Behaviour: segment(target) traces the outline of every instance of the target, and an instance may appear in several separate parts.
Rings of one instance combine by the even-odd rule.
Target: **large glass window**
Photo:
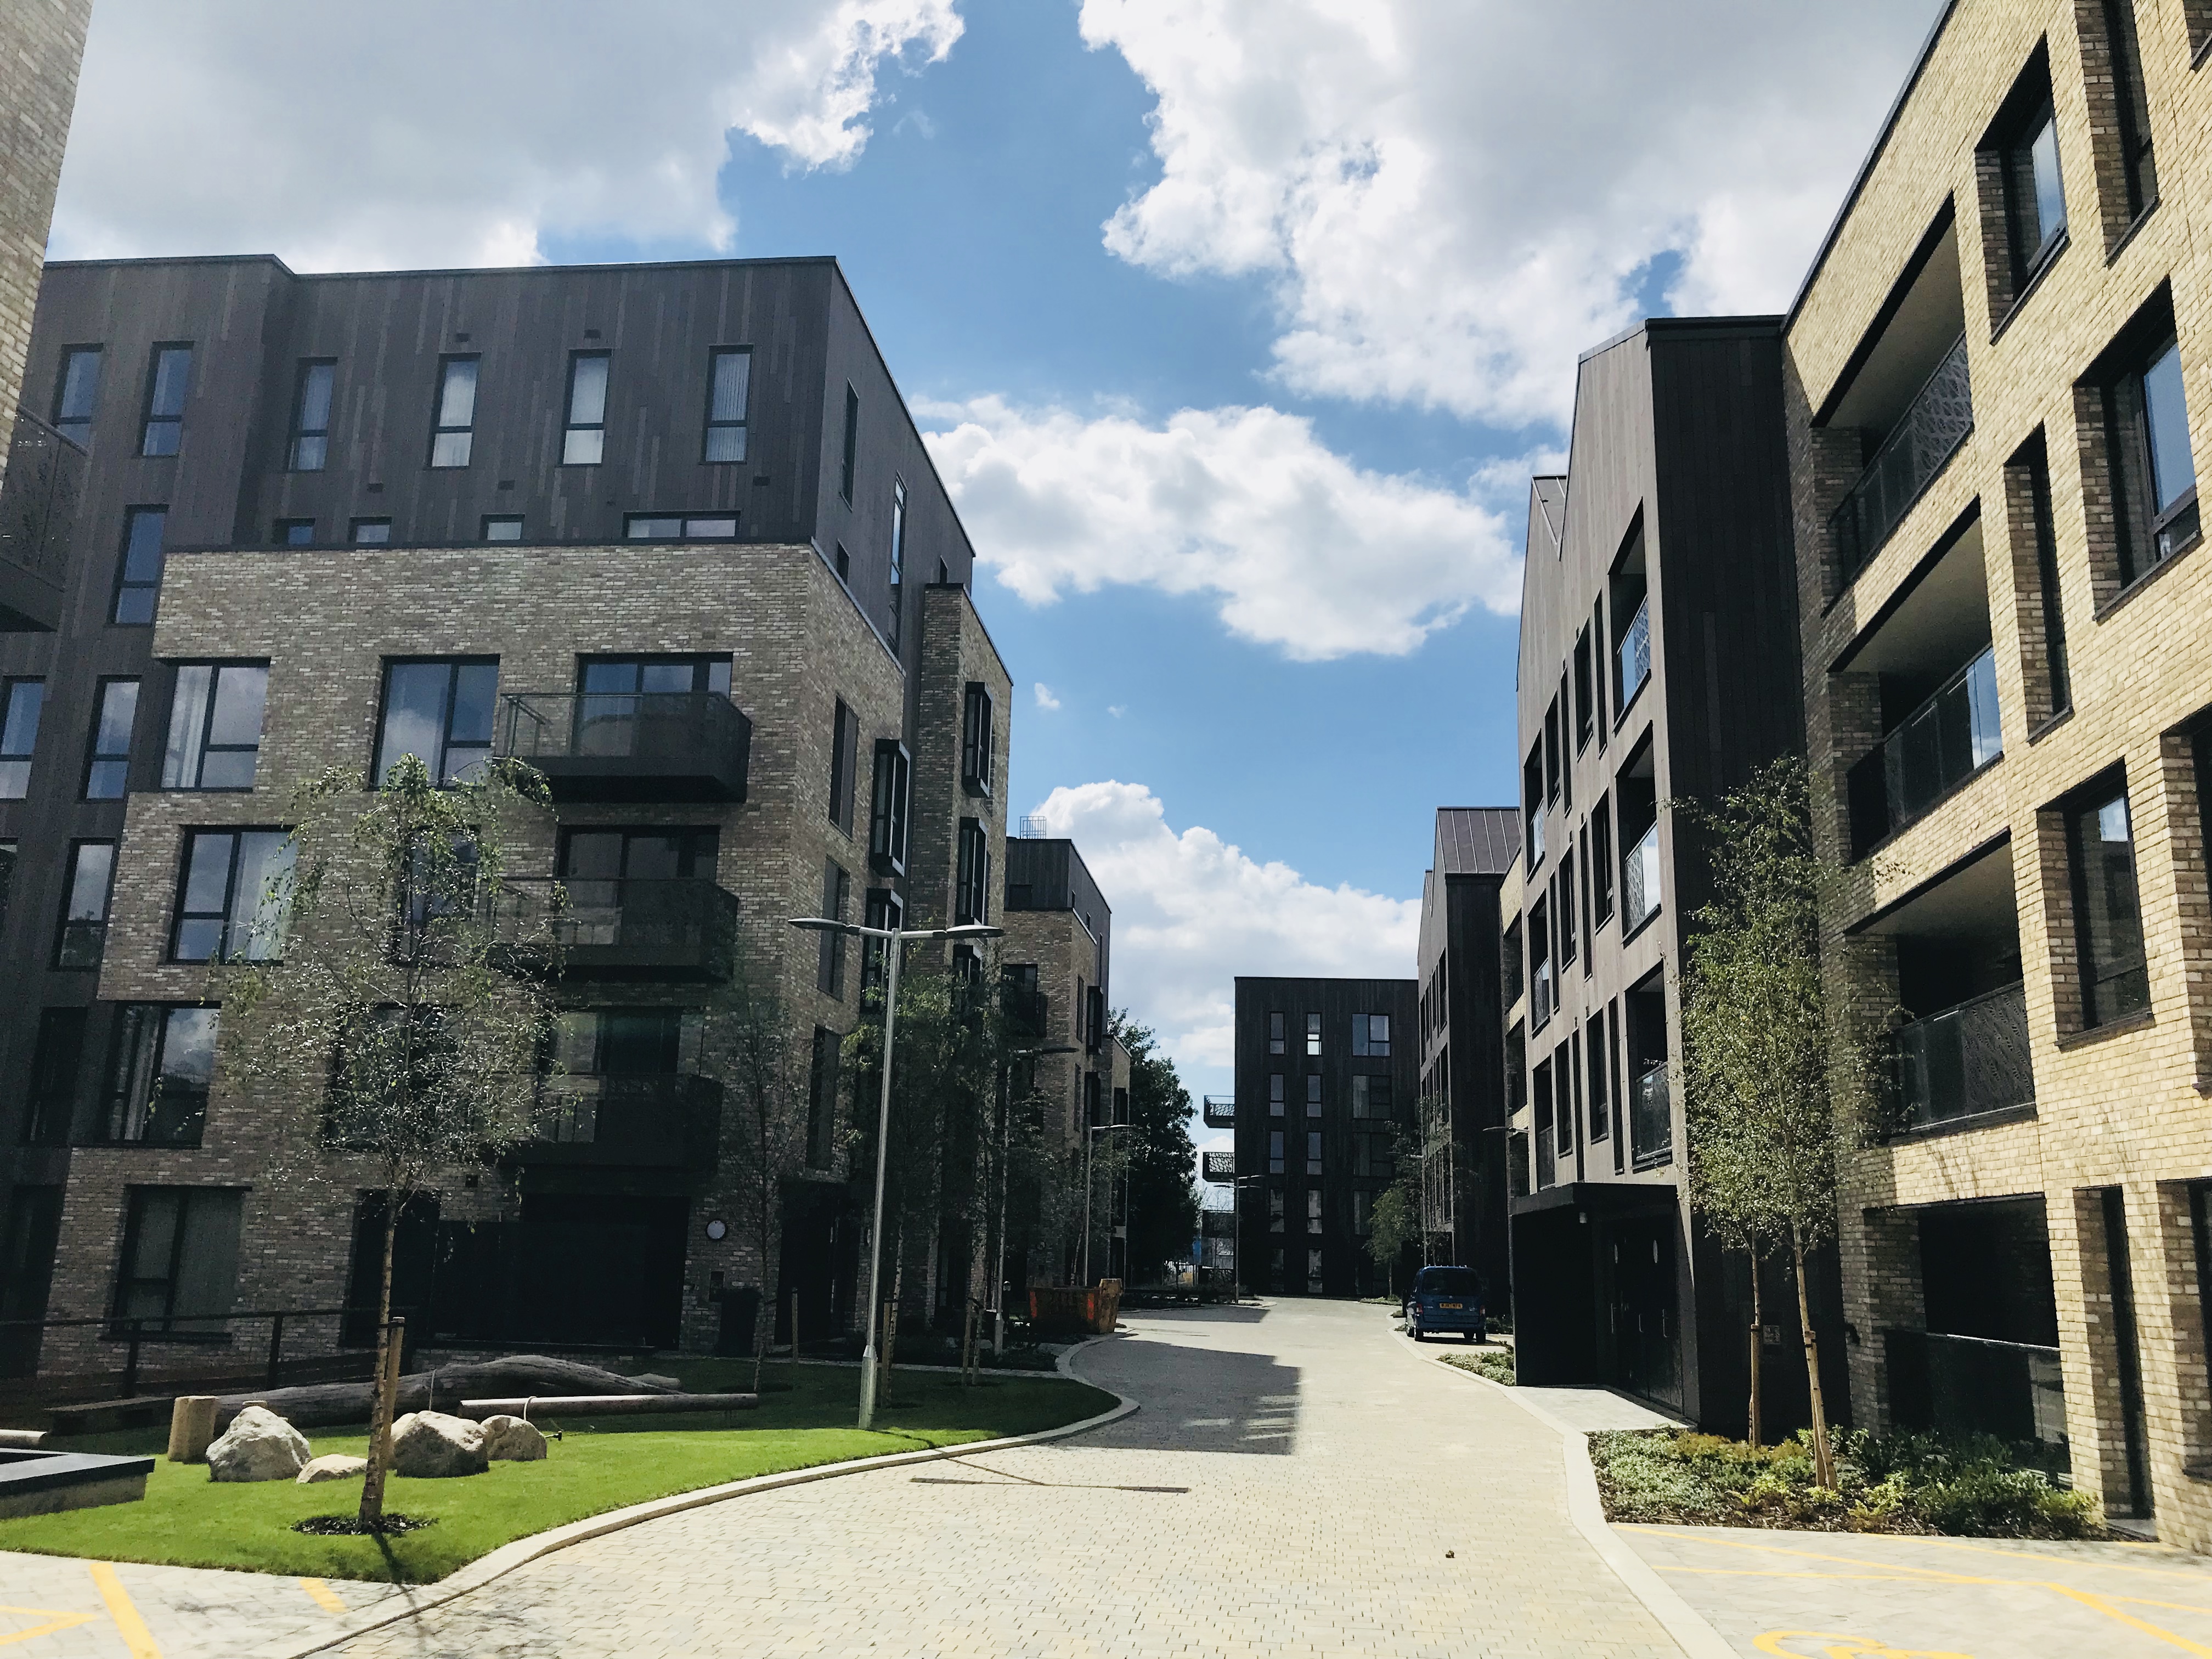
[[[30,1071],[25,1140],[29,1145],[59,1146],[67,1144],[71,1132],[88,1010],[78,1007],[49,1007],[42,1011]]]
[[[1268,1052],[1272,1054],[1284,1054],[1286,1051],[1286,1017],[1284,1012],[1278,1011],[1268,1012]]]
[[[708,410],[703,458],[706,463],[740,462],[747,458],[747,412],[751,351],[750,348],[721,348],[711,352]]]
[[[162,506],[137,506],[126,508],[118,577],[112,617],[118,624],[150,624],[154,620],[163,568],[167,507]]]
[[[142,430],[141,455],[150,457],[174,456],[180,448],[181,423],[191,374],[192,347],[188,343],[167,343],[155,346],[148,377],[144,418]]]
[[[293,430],[288,463],[293,471],[322,471],[326,467],[335,369],[334,362],[304,362],[300,368],[295,399]]]
[[[96,408],[103,350],[99,345],[67,348],[63,351],[56,392],[53,423],[57,430],[83,447],[89,447],[91,426]]]
[[[823,993],[842,1000],[844,994],[844,973],[847,936],[840,932],[824,931],[818,937],[817,988]],[[849,873],[833,860],[825,861],[821,916],[842,922],[848,920],[851,881]]]
[[[579,830],[567,833],[562,846],[561,874],[564,879],[580,881],[712,879],[717,870],[719,832],[714,826],[623,830]],[[571,903],[580,902],[572,892]]]
[[[902,632],[903,550],[907,514],[907,491],[902,480],[894,480],[888,588],[890,643],[895,650],[900,647]]]
[[[994,702],[988,687],[980,683],[968,683],[964,691],[962,764],[962,785],[969,793],[988,796],[993,790],[994,762]]]
[[[625,516],[625,539],[635,541],[673,541],[682,539],[730,540],[738,537],[738,515],[726,513],[695,515],[658,514],[632,514]]]
[[[842,498],[849,505],[854,501],[860,404],[857,392],[848,383],[845,392],[839,492]]]
[[[2057,246],[2068,224],[2060,164],[2055,112],[2046,100],[2024,124],[2003,155],[2006,204],[2011,236],[2015,293],[2035,274]]]
[[[53,959],[56,967],[63,969],[92,969],[99,967],[104,950],[113,878],[115,842],[106,841],[88,841],[72,843]]]
[[[1283,1073],[1272,1073],[1269,1077],[1269,1111],[1272,1117],[1284,1117],[1286,1114],[1287,1098],[1286,1095],[1287,1079]]]
[[[1305,1054],[1310,1056],[1320,1056],[1323,1052],[1322,1016],[1318,1012],[1307,1013],[1306,1019]]]
[[[46,690],[44,679],[20,678],[4,682],[4,709],[0,711],[0,799],[21,799],[27,797]]]
[[[964,817],[958,822],[955,898],[955,926],[989,922],[990,851],[988,830],[978,819]]]
[[[234,1299],[243,1191],[235,1188],[131,1188],[113,1316],[162,1330],[191,1330],[197,1321],[210,1334],[222,1331]]]
[[[813,1031],[809,1082],[809,1108],[805,1157],[807,1168],[827,1169],[833,1164],[836,1134],[840,1043],[836,1032],[817,1025]]]
[[[387,662],[374,779],[380,788],[402,756],[413,753],[425,762],[434,781],[446,784],[462,781],[489,758],[493,734],[498,669],[496,659],[447,659]]]
[[[187,833],[170,954],[179,962],[272,961],[281,957],[295,848],[288,832],[277,828],[237,830],[197,830]]]
[[[254,786],[265,702],[268,666],[261,663],[184,663],[177,667],[161,781],[163,789],[204,790],[247,790]]]
[[[2137,890],[2130,817],[2124,776],[2115,774],[2085,790],[2065,811],[2073,884],[2084,1028],[2100,1026],[2147,1009],[2149,1005],[2147,964]]]
[[[841,697],[835,701],[829,791],[829,815],[832,823],[848,836],[853,831],[855,805],[857,761],[860,738],[858,716]]]
[[[123,799],[127,787],[128,763],[141,682],[134,679],[107,679],[100,682],[88,749],[83,795],[88,800]]]
[[[571,354],[562,456],[562,465],[596,465],[603,460],[610,356],[604,351]]]
[[[903,874],[907,852],[910,759],[902,744],[892,739],[879,739],[875,749],[870,848],[871,862],[880,873]]]
[[[2162,291],[2100,362],[2094,374],[2101,396],[2104,420],[2102,435],[2117,532],[2118,580],[2125,586],[2197,542],[2201,527],[2182,368],[2172,320],[2170,298]]]
[[[479,359],[472,356],[441,358],[429,464],[432,468],[462,468],[470,465],[472,454],[474,412],[478,380]]]
[[[1393,1080],[1387,1076],[1356,1075],[1352,1079],[1352,1115],[1355,1119],[1389,1120],[1394,1115]]]
[[[1358,1013],[1352,1017],[1351,1052],[1355,1056],[1388,1057],[1390,1053],[1390,1018],[1388,1014]]]

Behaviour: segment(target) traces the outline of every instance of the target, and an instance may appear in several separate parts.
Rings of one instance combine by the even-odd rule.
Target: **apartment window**
[[[1545,853],[1544,836],[1545,806],[1541,744],[1532,749],[1524,767],[1524,841],[1527,849],[1526,866],[1531,870],[1541,863]]]
[[[1307,1116],[1316,1116],[1321,1114],[1322,1104],[1322,1084],[1321,1077],[1316,1073],[1307,1073],[1304,1079],[1305,1098],[1304,1108]]]
[[[586,659],[580,665],[580,689],[586,705],[580,714],[586,723],[601,719],[629,719],[635,712],[636,697],[701,695],[727,696],[730,689],[731,659],[727,655],[654,656]]]
[[[977,819],[963,817],[958,824],[955,898],[955,925],[986,924],[989,919],[990,848],[987,827]]]
[[[1605,641],[1604,602],[1602,597],[1595,602],[1588,635],[1591,656],[1590,674],[1592,707],[1599,749],[1601,753],[1606,747],[1607,720],[1606,704],[1606,695],[1608,675],[1600,654],[1603,653]]]
[[[295,471],[319,471],[326,468],[335,370],[332,361],[309,361],[300,365],[293,409],[293,426],[288,459],[288,466]]]
[[[1323,1232],[1322,1195],[1319,1189],[1310,1188],[1306,1193],[1307,1205],[1307,1233],[1316,1237]]]
[[[1268,1016],[1268,1051],[1270,1054],[1279,1055],[1286,1053],[1286,1017],[1282,1012],[1269,1012]]]
[[[1286,1077],[1281,1073],[1273,1073],[1269,1075],[1269,1111],[1272,1117],[1281,1117],[1286,1115]]]
[[[1588,1022],[1583,1048],[1588,1058],[1588,1102],[1587,1135],[1591,1143],[1607,1139],[1610,1131],[1604,1019],[1602,1011]]]
[[[963,788],[972,793],[988,797],[994,786],[994,701],[986,684],[972,682],[966,684],[963,702],[962,780]]]
[[[1594,807],[1589,828],[1590,852],[1587,867],[1592,887],[1589,925],[1593,927],[1601,926],[1611,918],[1613,906],[1613,866],[1608,797],[1601,796]]]
[[[1285,1132],[1279,1130],[1269,1132],[1268,1145],[1269,1174],[1280,1175],[1285,1174]],[[1275,1194],[1275,1202],[1279,1203],[1281,1194]]]
[[[1590,632],[1586,629],[1577,636],[1573,653],[1573,702],[1577,752],[1586,747],[1595,732],[1596,720],[1592,698],[1592,660]]]
[[[2124,774],[2115,772],[2093,783],[2063,809],[2071,872],[2084,1029],[2100,1026],[2148,1009],[2149,1004],[2147,964],[2137,890],[2130,817]]]
[[[185,663],[177,667],[161,787],[185,790],[246,790],[253,787],[264,711],[268,669],[267,664]]]
[[[106,679],[100,682],[89,744],[82,798],[88,800],[119,799],[126,793],[129,757],[141,682],[135,679]]]
[[[1323,1053],[1322,1018],[1319,1012],[1309,1012],[1306,1018],[1307,1022],[1305,1053],[1310,1056],[1319,1056]]]
[[[150,624],[154,620],[163,568],[167,507],[162,506],[138,506],[126,508],[117,591],[112,619],[118,624]]]
[[[140,453],[148,457],[175,456],[179,451],[182,420],[191,372],[193,349],[190,343],[171,343],[155,346],[149,371]]]
[[[860,732],[858,716],[841,697],[835,702],[829,792],[829,815],[832,823],[848,836],[853,833]]]
[[[1310,1176],[1317,1176],[1322,1173],[1322,1135],[1320,1130],[1310,1130],[1306,1134],[1306,1173]]]
[[[525,519],[519,515],[486,515],[482,521],[482,540],[489,543],[520,543],[524,538]]]
[[[841,1042],[836,1033],[823,1026],[813,1027],[808,1095],[809,1109],[805,1158],[807,1168],[827,1169],[833,1164]]]
[[[1353,1056],[1387,1057],[1390,1054],[1390,1018],[1388,1014],[1370,1013],[1357,1013],[1352,1018],[1352,1053]]]
[[[187,833],[170,951],[171,959],[179,962],[273,961],[281,957],[295,848],[289,833],[278,828],[237,830],[194,830]]]
[[[867,890],[863,925],[872,929],[891,930],[903,927],[903,904],[899,896],[892,890],[878,888]],[[862,989],[884,983],[886,942],[869,939],[862,950]]]
[[[497,659],[441,659],[386,661],[374,775],[377,787],[382,787],[402,756],[414,754],[424,762],[434,781],[442,785],[463,781],[489,759],[492,741],[498,672]]]
[[[22,799],[27,796],[32,763],[45,699],[46,682],[39,678],[16,678],[4,682],[4,712],[0,712],[0,799]]]
[[[562,456],[562,465],[596,465],[603,460],[610,357],[606,352],[579,352],[571,355]]]
[[[1352,1080],[1352,1115],[1354,1119],[1388,1120],[1393,1116],[1394,1108],[1392,1079],[1386,1076],[1355,1075]]]
[[[848,551],[842,544],[839,543],[836,545],[834,562],[835,572],[841,583],[849,583],[850,561]]]
[[[2145,84],[2133,0],[2102,0],[2105,43],[2109,57],[2111,110],[2120,187],[2124,225],[2139,218],[2157,201],[2159,191]]]
[[[817,988],[824,994],[842,1000],[843,996],[846,934],[824,930],[818,938]],[[821,916],[842,922],[848,919],[851,882],[849,873],[834,860],[825,860]]]
[[[0,930],[4,930],[18,866],[19,848],[16,840],[0,841]]]
[[[472,459],[473,428],[480,360],[474,356],[441,358],[429,464],[433,469],[467,468]]]
[[[67,1145],[71,1130],[88,1012],[84,1007],[56,1007],[43,1009],[31,1063],[25,1144],[45,1146]]]
[[[2048,93],[2046,70],[2043,94],[2002,143],[1998,154],[2014,298],[2021,293],[2059,247],[2068,224],[2054,110]]]
[[[730,514],[696,515],[633,514],[625,516],[625,538],[635,541],[716,540],[736,539],[738,529],[738,515]]]
[[[722,348],[711,351],[703,461],[709,464],[744,461],[747,450],[747,413],[751,353],[750,348]]]
[[[881,873],[903,874],[907,854],[910,761],[903,744],[894,739],[878,739],[875,747],[870,842],[871,865]]]
[[[1516,915],[1507,925],[1501,939],[1501,987],[1503,1005],[1509,1008],[1522,997],[1525,989],[1522,923]]]
[[[1352,1194],[1352,1228],[1355,1236],[1363,1238],[1369,1237],[1373,1230],[1371,1218],[1374,1194],[1359,1190]]]
[[[1542,750],[1544,766],[1544,798],[1547,805],[1556,805],[1560,798],[1563,771],[1560,746],[1560,714],[1559,699],[1555,698],[1548,707],[1544,720]]]
[[[1562,969],[1576,961],[1579,928],[1577,921],[1575,860],[1571,850],[1563,850],[1557,874],[1554,912],[1558,932],[1557,954]]]
[[[57,930],[53,962],[57,969],[87,969],[99,967],[103,953],[112,887],[115,842],[87,841],[71,844],[62,913]]]
[[[131,1188],[124,1251],[114,1300],[114,1317],[162,1329],[188,1328],[194,1319],[218,1322],[230,1314],[234,1296],[243,1192],[234,1188]],[[204,1327],[210,1335],[222,1329],[219,1322]]]
[[[301,546],[313,544],[316,521],[311,518],[288,518],[275,520],[272,529],[272,541],[278,545]]]
[[[845,391],[844,412],[839,493],[848,506],[854,502],[860,403],[857,392],[848,382]]]
[[[900,648],[902,628],[903,549],[907,512],[907,490],[902,480],[894,480],[890,550],[888,595],[890,646],[895,650]]]
[[[1540,896],[1527,914],[1527,933],[1529,960],[1530,1031],[1540,1030],[1550,1019],[1556,1003],[1548,901]]]
[[[356,518],[350,523],[350,541],[356,545],[387,545],[392,540],[392,520],[388,518]]]
[[[97,345],[67,348],[63,351],[57,384],[53,423],[57,430],[84,447],[89,447],[91,426],[95,410],[104,350]]]

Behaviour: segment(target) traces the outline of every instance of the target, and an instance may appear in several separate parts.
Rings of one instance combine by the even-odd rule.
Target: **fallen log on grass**
[[[451,1408],[462,1395],[519,1389],[545,1396],[616,1392],[672,1395],[676,1390],[598,1367],[540,1355],[520,1355],[451,1364],[402,1376],[394,1416],[416,1411]],[[299,1429],[367,1422],[374,1404],[372,1383],[360,1381],[233,1393],[218,1398],[216,1422],[219,1431],[248,1403],[261,1403]]]
[[[526,1419],[556,1411],[564,1414],[620,1415],[737,1411],[757,1408],[758,1396],[744,1393],[677,1393],[554,1396],[541,1395],[464,1400],[459,1404],[458,1415],[477,1419],[495,1415],[512,1415]]]

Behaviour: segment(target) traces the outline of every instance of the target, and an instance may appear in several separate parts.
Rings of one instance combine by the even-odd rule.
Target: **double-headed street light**
[[[883,1230],[896,1004],[904,945],[909,942],[974,941],[1002,937],[1004,929],[980,923],[926,930],[872,927],[829,918],[790,918],[794,928],[884,941],[886,976],[878,1128],[866,1320],[866,1336],[862,1363],[862,1381],[857,1425],[863,1431],[872,1427],[877,1390],[877,1350],[881,1235]]]

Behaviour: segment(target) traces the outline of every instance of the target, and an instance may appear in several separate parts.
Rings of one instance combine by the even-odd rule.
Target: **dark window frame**
[[[870,864],[878,873],[898,877],[905,873],[909,849],[911,778],[911,757],[902,740],[886,738],[876,740],[872,770],[869,848]]]
[[[994,778],[994,702],[988,685],[970,680],[964,686],[963,715],[962,787],[966,793],[987,798],[992,794]]]
[[[2081,1031],[2093,1031],[2149,1013],[2152,1007],[2132,805],[2124,767],[2113,767],[2070,792],[2059,806],[2065,836]],[[2086,823],[2117,802],[2128,823],[2128,889],[2134,909],[2135,951],[2120,952],[2111,960],[2118,964],[2107,972],[2092,937]],[[2109,1008],[2097,988],[2138,974],[2142,979],[2139,1000],[2119,991],[2111,994]],[[2111,910],[2112,895],[2106,892],[2106,909]]]
[[[43,726],[48,683],[45,676],[13,676],[0,678],[0,799],[27,799],[35,769],[37,743]],[[20,750],[6,747],[8,729],[14,724],[15,699],[24,686],[36,686],[37,708],[29,717],[28,746]],[[4,769],[14,766],[21,769],[21,790],[16,792],[9,787],[14,775]]]
[[[990,921],[989,884],[991,862],[988,828],[981,819],[964,816],[957,823],[954,915],[955,925],[988,925]]]
[[[859,393],[848,380],[845,386],[844,416],[839,489],[840,496],[848,507],[854,504],[860,403]]]
[[[748,460],[750,398],[753,348],[749,345],[720,345],[709,347],[702,446],[702,465],[715,465],[741,464]],[[744,388],[737,416],[716,414],[720,366],[725,358],[744,358]],[[735,453],[715,455],[717,433],[736,433]]]
[[[445,354],[439,358],[434,386],[430,439],[425,464],[428,470],[465,470],[472,465],[477,403],[482,388],[481,353]],[[468,380],[468,420],[449,425],[446,419],[448,387],[454,368],[462,364],[471,366]],[[446,459],[441,459],[441,446],[447,449]],[[447,440],[459,440],[458,445],[448,445]]]
[[[155,623],[166,562],[166,522],[170,509],[167,503],[139,502],[125,506],[115,584],[109,611],[111,625],[150,627]],[[150,579],[131,574],[137,524],[149,518],[158,524],[153,550],[153,574]],[[125,615],[128,598],[142,593],[148,595],[145,616]]]
[[[819,992],[842,1001],[844,996],[844,972],[847,935],[839,931],[823,930],[819,936],[817,986]],[[834,859],[825,859],[822,915],[825,919],[845,921],[852,888],[851,874]]]
[[[104,374],[105,344],[96,343],[64,345],[58,356],[51,423],[56,430],[88,450],[90,446],[91,428],[96,416],[100,388]],[[71,413],[71,376],[77,362],[88,358],[93,362],[84,413]]]
[[[590,466],[604,465],[607,413],[611,394],[611,350],[602,347],[570,351],[564,386],[561,466]],[[583,363],[594,360],[605,366],[599,390],[599,420],[578,421],[577,395],[579,371]],[[589,459],[571,459],[572,441],[577,434],[597,434],[597,453]]]
[[[118,842],[114,838],[85,837],[70,841],[49,965],[56,971],[96,971],[102,963],[106,931],[112,921]],[[97,915],[75,915],[84,856],[88,849],[99,849],[106,858],[105,878],[101,885]]]
[[[860,725],[856,713],[840,696],[834,702],[828,812],[830,822],[849,839],[853,836],[857,795],[857,768]]]
[[[185,1268],[185,1254],[188,1240],[194,1237],[195,1211],[225,1207],[232,1210],[230,1295],[235,1298],[237,1262],[243,1246],[243,1204],[246,1188],[162,1183],[130,1186],[127,1190],[123,1250],[118,1259],[110,1313],[117,1327],[196,1334],[215,1340],[228,1340],[226,1323],[230,1309],[180,1310],[176,1300]],[[151,1194],[175,1194],[178,1210],[164,1278],[133,1277],[131,1271],[139,1250]],[[163,1306],[159,1313],[130,1312],[137,1300],[132,1292],[159,1286]]]
[[[895,652],[902,648],[903,632],[904,583],[903,579],[904,547],[908,506],[908,489],[902,477],[894,475],[892,494],[892,514],[889,554],[887,600],[890,625],[888,641]]]
[[[194,778],[204,778],[209,755],[251,754],[254,758],[253,773],[258,776],[258,757],[266,719],[266,690],[270,663],[264,659],[197,659],[173,664],[170,716],[165,737],[161,790],[195,793],[251,793],[255,784],[210,786],[199,782],[170,782],[168,769],[168,740],[174,737],[177,715],[176,689],[185,670],[205,668],[210,671],[208,693],[198,733],[187,752],[195,762]],[[263,715],[256,726],[255,742],[251,745],[211,742],[226,671],[257,671],[261,675]]]
[[[186,828],[180,841],[179,863],[163,961],[174,964],[224,963],[280,961],[281,954],[259,957],[238,954],[234,929],[242,922],[238,914],[239,889],[247,835],[289,836],[291,831],[283,825],[242,824]],[[203,837],[222,837],[229,839],[221,903],[215,911],[186,909],[196,850]],[[216,945],[210,956],[187,956],[180,953],[181,935],[187,923],[213,921],[218,931]],[[252,919],[250,912],[243,922],[249,928]]]
[[[173,459],[180,453],[185,410],[189,401],[197,343],[191,341],[163,341],[155,343],[150,348],[141,410],[141,428],[137,453],[141,458]],[[165,356],[179,352],[184,355],[183,383],[178,389],[173,412],[156,408]],[[157,428],[167,434],[169,447],[155,447]]]
[[[101,677],[96,684],[86,758],[81,781],[80,799],[87,801],[121,799],[128,793],[130,762],[135,744],[138,708],[144,682],[139,676]],[[107,701],[114,689],[126,686],[131,687],[131,712],[122,735],[122,749],[112,752],[100,747],[107,722]],[[115,787],[94,793],[95,781],[102,777],[102,767],[114,768]]]
[[[297,366],[286,458],[286,471],[295,472],[319,472],[327,469],[329,438],[335,404],[335,357],[301,359]],[[310,422],[311,405],[318,370],[327,374],[320,392],[321,418],[319,425]]]
[[[422,757],[438,787],[447,787],[449,757],[454,747],[453,723],[457,704],[458,673],[464,667],[489,666],[495,670],[493,699],[494,718],[492,732],[483,744],[467,743],[457,746],[466,749],[482,749],[488,762],[497,743],[496,725],[498,655],[388,656],[380,661],[380,690],[368,785],[372,791],[381,787],[386,768],[386,726],[391,711],[392,672],[395,668],[423,665],[443,665],[449,671],[441,704],[443,711],[437,757]]]

